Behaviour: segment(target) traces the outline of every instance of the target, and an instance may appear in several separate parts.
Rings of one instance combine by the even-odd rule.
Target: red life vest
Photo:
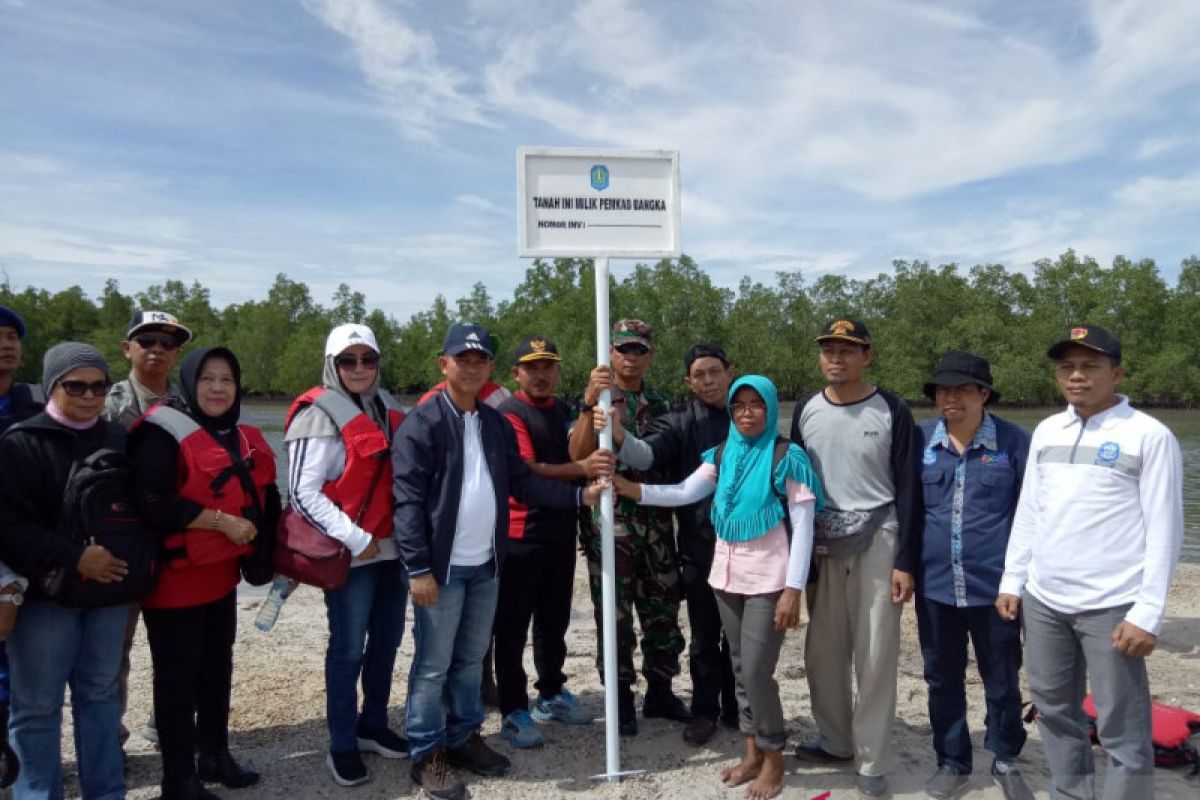
[[[393,530],[392,471],[389,440],[372,420],[353,401],[338,393],[317,386],[298,397],[289,410],[284,425],[286,431],[297,413],[308,405],[314,405],[328,416],[339,432],[346,454],[346,466],[339,477],[324,484],[322,492],[349,517],[377,540],[391,536]],[[386,391],[377,395],[384,402],[392,434],[398,428],[405,414]],[[358,516],[369,492],[371,496],[365,512]]]
[[[1167,767],[1190,763],[1200,763],[1195,747],[1189,741],[1190,737],[1200,733],[1200,715],[1178,706],[1173,706],[1152,700],[1152,729],[1151,736],[1154,749],[1156,766]],[[1098,715],[1092,694],[1088,694],[1083,701],[1083,710],[1091,722],[1090,731],[1093,741],[1101,744],[1095,725]]]
[[[164,567],[155,588],[142,604],[151,608],[173,608],[199,605],[219,599],[234,589],[239,581],[238,558],[252,551],[252,546],[235,544],[221,531],[190,527],[165,538],[163,556]],[[241,482],[233,474],[214,489],[213,482],[233,465],[229,452],[194,420],[176,409],[159,404],[134,424],[155,424],[171,435],[179,445],[177,495],[209,509],[218,509],[229,515],[244,516],[247,508],[255,505],[255,500],[247,496]],[[238,425],[240,458],[251,460],[250,476],[258,494],[257,505],[263,508],[266,489],[276,481],[276,462],[271,448],[257,427]]]

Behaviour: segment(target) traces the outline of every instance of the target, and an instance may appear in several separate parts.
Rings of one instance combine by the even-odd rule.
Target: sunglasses
[[[375,353],[368,353],[358,357],[351,355],[345,355],[337,356],[333,361],[338,368],[352,370],[361,364],[365,369],[374,369],[378,367],[380,360],[380,356]]]
[[[143,349],[149,349],[157,345],[168,351],[172,351],[179,348],[180,344],[175,337],[169,335],[139,334],[132,339]]]
[[[77,398],[84,397],[86,393],[90,391],[94,397],[106,397],[110,390],[112,385],[108,380],[101,380],[92,382],[88,382],[80,380],[63,380],[58,383],[68,396]]]
[[[649,353],[649,348],[641,344],[633,343],[618,346],[616,349],[620,354],[628,356],[643,356]]]

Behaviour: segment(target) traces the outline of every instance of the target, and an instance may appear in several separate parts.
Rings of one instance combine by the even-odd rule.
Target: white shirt
[[[294,509],[319,530],[344,544],[355,557],[368,546],[373,537],[370,533],[354,524],[353,520],[326,496],[322,489],[326,483],[341,476],[345,468],[345,448],[341,437],[318,436],[294,440],[288,443],[289,473],[288,481],[290,502]],[[375,538],[380,551],[376,558],[367,560],[351,559],[351,568],[398,558],[398,549],[393,537]],[[374,492],[390,492],[392,488],[380,481]]]
[[[1082,421],[1072,407],[1039,423],[1032,437],[1029,460],[1007,550],[999,593],[1018,595],[1024,590],[1060,613],[1076,613],[1133,604],[1124,619],[1153,634],[1159,633],[1168,591],[1181,548],[1183,535],[1182,460],[1177,440],[1163,424],[1130,406],[1123,396],[1118,405]]]
[[[483,450],[478,411],[462,414],[464,426],[463,461],[463,480],[457,518],[454,542],[450,560],[451,566],[480,566],[493,558],[496,517],[496,500],[494,487]]]

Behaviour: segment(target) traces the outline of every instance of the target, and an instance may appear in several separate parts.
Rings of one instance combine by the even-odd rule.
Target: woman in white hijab
[[[345,324],[332,329],[326,343],[322,384],[296,399],[285,422],[285,441],[289,462],[289,494],[292,507],[317,529],[342,543],[353,556],[348,580],[341,589],[324,591],[330,632],[325,669],[330,750],[326,762],[337,785],[354,786],[370,779],[360,752],[374,752],[386,758],[404,758],[408,743],[388,727],[387,712],[394,665],[404,626],[407,586],[392,534],[391,440],[404,415],[396,401],[380,387],[380,351],[372,330],[362,324]],[[361,677],[364,694],[360,714],[357,685]]]

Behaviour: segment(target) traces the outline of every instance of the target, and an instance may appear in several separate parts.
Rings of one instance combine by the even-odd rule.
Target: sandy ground
[[[323,653],[327,634],[324,607],[320,591],[303,587],[288,601],[276,630],[264,635],[251,624],[263,590],[245,591],[239,601],[239,628],[235,664],[231,744],[238,759],[263,773],[260,785],[239,792],[220,790],[227,798],[354,798],[365,800],[421,796],[408,776],[409,762],[365,756],[373,781],[350,790],[334,785],[323,763],[328,742],[324,722]],[[603,724],[574,729],[551,724],[544,727],[546,746],[540,750],[516,751],[498,736],[499,716],[493,709],[485,721],[483,733],[492,745],[512,758],[514,766],[508,777],[488,780],[467,776],[474,797],[527,799],[581,796],[600,798],[741,798],[743,789],[725,789],[716,778],[721,768],[735,763],[741,747],[737,732],[722,728],[705,748],[691,748],[681,740],[681,725],[660,720],[640,720],[639,736],[622,740],[621,767],[646,773],[614,783],[598,782],[589,777],[605,769]],[[1200,710],[1200,564],[1179,567],[1159,647],[1149,660],[1152,690],[1158,699]],[[912,604],[905,610],[895,732],[897,764],[889,779],[896,799],[924,797],[922,786],[934,768]],[[129,798],[158,797],[159,759],[155,748],[135,733],[147,718],[151,702],[150,659],[142,630],[135,648],[127,725],[136,731],[129,743]],[[603,709],[603,691],[593,664],[595,631],[582,561],[577,571],[572,628],[569,634],[568,685],[599,717]],[[778,671],[792,742],[813,735],[803,661],[803,629],[789,634]],[[856,797],[851,770],[801,768],[789,754],[783,798],[810,799],[830,789],[832,798]],[[986,776],[991,756],[982,749],[983,689],[977,678],[968,684],[977,769],[965,798],[1002,798]],[[1022,756],[1023,768],[1040,798],[1046,796],[1046,770],[1036,725]],[[1158,770],[1159,799],[1200,798],[1200,785],[1184,782],[1185,770]],[[406,673],[413,654],[409,627],[398,662],[391,714],[396,729],[402,728]],[[64,740],[68,773],[75,772],[69,732]],[[685,658],[677,689],[685,695],[690,691]],[[67,793],[79,790],[72,777]]]

